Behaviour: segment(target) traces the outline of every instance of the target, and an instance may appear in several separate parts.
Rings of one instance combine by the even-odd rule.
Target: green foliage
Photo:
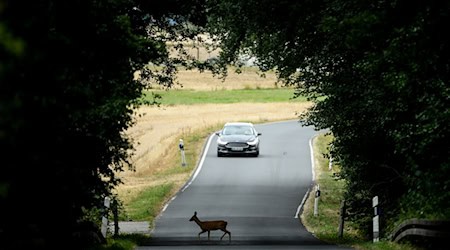
[[[52,244],[72,244],[72,231],[85,215],[85,211],[94,211],[103,207],[103,197],[111,195],[114,187],[120,183],[116,173],[132,167],[127,160],[132,152],[132,145],[123,132],[134,123],[132,116],[143,90],[153,83],[169,86],[173,83],[175,63],[184,62],[190,64],[187,57],[176,60],[169,58],[166,43],[172,39],[177,43],[199,31],[187,27],[186,23],[202,23],[202,11],[190,12],[198,9],[198,1],[165,1],[163,6],[152,4],[148,1],[110,0],[90,1],[61,1],[49,0],[37,1],[7,0],[0,3],[0,61],[0,149],[4,160],[0,182],[0,240],[5,248],[51,248]],[[160,66],[158,70],[144,70],[143,78],[152,77],[145,82],[133,80],[133,73],[150,63]],[[16,235],[26,236],[15,243]]]
[[[264,70],[274,68],[283,81],[298,88],[297,93],[314,100],[316,105],[301,117],[319,128],[329,128],[335,137],[331,154],[342,167],[341,175],[347,182],[346,200],[349,206],[350,218],[359,224],[361,230],[370,236],[372,211],[371,198],[378,194],[383,209],[382,224],[396,219],[399,213],[416,209],[420,215],[449,218],[450,204],[450,168],[448,154],[449,116],[449,38],[445,33],[450,17],[450,3],[446,1],[341,1],[245,1],[213,1],[209,18],[210,32],[222,39],[222,60],[232,62],[240,52],[258,57],[258,66]]]
[[[370,239],[365,239],[363,235],[355,228],[356,224],[347,218],[345,218],[343,236],[339,237],[338,233],[341,205],[344,198],[344,193],[346,182],[339,178],[341,167],[335,162],[329,170],[330,144],[334,138],[331,133],[323,133],[315,137],[313,142],[316,178],[315,183],[320,185],[321,193],[318,204],[318,215],[314,216],[314,190],[310,194],[309,198],[302,213],[302,221],[306,226],[308,230],[314,232],[316,237],[331,244],[351,246],[354,248],[364,250],[402,249],[404,250],[423,249],[407,243],[397,243],[385,240],[375,243]]]

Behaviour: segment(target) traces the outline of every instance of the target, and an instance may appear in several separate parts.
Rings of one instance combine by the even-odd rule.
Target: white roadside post
[[[102,223],[101,232],[104,238],[106,238],[108,226],[108,218],[107,218],[109,207],[110,209],[110,199],[109,197],[105,197],[104,202],[105,211],[104,211],[102,219]]]
[[[373,242],[379,242],[379,219],[378,202],[378,196],[374,196],[372,200],[372,205],[374,209],[373,226]]]
[[[318,214],[318,205],[320,194],[320,188],[318,184],[316,187],[315,195],[314,206],[314,216],[317,216]]]
[[[182,139],[180,139],[179,143],[179,147],[181,154],[181,164],[183,167],[186,166],[186,162],[184,148],[184,143]]]

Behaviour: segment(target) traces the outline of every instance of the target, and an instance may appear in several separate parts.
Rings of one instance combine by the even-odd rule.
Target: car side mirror
[[[220,136],[220,132],[222,131],[219,131],[214,133],[218,136]]]
[[[258,132],[257,134],[258,136],[262,135],[262,133]]]

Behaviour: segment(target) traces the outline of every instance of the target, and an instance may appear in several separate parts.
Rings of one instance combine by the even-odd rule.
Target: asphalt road
[[[256,125],[257,130],[262,133],[260,153],[259,158],[235,156],[217,158],[216,153],[216,136],[212,135],[205,147],[205,151],[198,168],[191,179],[165,208],[157,219],[150,246],[138,246],[138,250],[151,249],[173,249],[177,248],[189,249],[226,247],[232,249],[345,249],[337,246],[332,246],[320,241],[305,229],[297,216],[303,201],[312,185],[313,176],[311,164],[310,140],[318,133],[311,127],[303,127],[296,121],[281,122]],[[196,210],[199,220],[225,220],[229,223],[227,228],[231,233],[231,243],[226,235],[221,242],[222,231],[211,231],[211,241],[207,241],[207,233],[202,234],[200,241],[197,236],[201,230],[195,222],[188,221]]]

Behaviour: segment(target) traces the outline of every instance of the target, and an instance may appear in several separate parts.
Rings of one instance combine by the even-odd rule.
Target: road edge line
[[[317,134],[315,135],[309,139],[310,154],[311,160],[312,177],[312,181],[314,184],[315,178],[315,164],[314,151],[312,143],[313,139],[319,134]],[[310,189],[309,187],[303,198],[299,206],[298,207],[296,212],[294,218],[298,219],[302,209],[309,195]]]
[[[209,137],[208,141],[203,151],[202,157],[192,177],[188,183],[181,189],[181,192],[184,192],[193,182],[194,181],[201,170],[203,166],[203,164],[210,146],[212,139],[213,138],[215,134],[213,132]]]

